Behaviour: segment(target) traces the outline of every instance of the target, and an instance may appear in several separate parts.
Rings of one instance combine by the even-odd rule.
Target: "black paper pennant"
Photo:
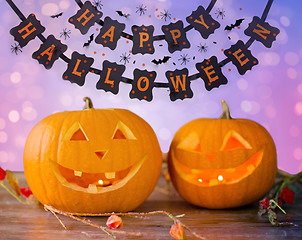
[[[145,100],[149,102],[153,100],[152,90],[154,87],[154,82],[156,77],[156,73],[155,71],[151,71],[135,69],[134,72],[134,79],[132,83],[132,89],[129,95],[131,99],[136,98],[140,100]]]
[[[117,94],[119,91],[119,84],[122,79],[122,74],[123,74],[125,70],[125,66],[105,60],[103,63],[103,68],[100,75],[100,78],[96,85],[96,88],[99,89],[112,92],[113,94]]]
[[[22,21],[17,27],[12,28],[10,32],[16,41],[15,46],[11,45],[11,51],[16,53],[30,41],[37,36],[43,43],[37,51],[33,53],[33,57],[47,69],[51,68],[56,60],[60,57],[64,61],[68,63],[67,69],[63,75],[63,79],[83,86],[88,72],[99,74],[100,78],[97,84],[97,88],[117,94],[119,90],[119,85],[121,81],[128,84],[132,84],[132,89],[129,94],[131,98],[149,101],[153,99],[152,92],[153,87],[164,88],[170,88],[170,98],[173,102],[178,99],[193,98],[193,93],[190,87],[191,81],[201,77],[205,83],[205,89],[210,90],[228,82],[221,70],[224,65],[231,62],[236,66],[240,74],[243,75],[254,66],[258,64],[258,60],[254,57],[248,49],[255,40],[262,42],[266,47],[270,48],[280,32],[278,28],[273,27],[265,21],[273,0],[268,0],[267,4],[261,18],[255,16],[244,33],[251,38],[245,45],[241,40],[223,52],[228,57],[218,63],[216,55],[195,65],[199,73],[189,76],[187,68],[165,72],[169,83],[155,82],[156,72],[150,72],[137,69],[133,72],[134,80],[124,77],[125,66],[105,60],[103,64],[103,70],[90,68],[95,60],[77,52],[72,53],[71,60],[64,53],[68,47],[51,35],[46,40],[42,33],[46,30],[36,18],[34,14],[29,15],[27,19],[11,0],[6,1]],[[91,2],[87,1],[83,4],[81,0],[75,0],[81,9],[73,16],[68,19],[82,34],[86,34],[91,27],[97,22],[102,26],[97,42],[114,51],[121,36],[133,42],[132,52],[127,50],[120,56],[120,62],[129,63],[131,54],[154,54],[154,41],[166,40],[168,44],[168,49],[170,53],[191,47],[185,32],[195,28],[205,40],[221,25],[213,19],[209,13],[214,6],[216,1],[212,0],[206,9],[200,6],[185,19],[191,24],[184,28],[182,20],[162,26],[163,35],[154,36],[154,26],[132,26],[133,36],[124,32],[125,25],[106,16],[105,21],[99,20],[104,13],[98,11],[96,3],[92,6]],[[181,64],[185,64],[191,59],[185,52],[180,57]],[[168,61],[170,57],[166,56],[162,59],[151,61],[157,65]],[[159,15],[166,20],[171,18],[171,14],[166,10]],[[61,37],[69,38],[71,31],[64,27]],[[207,52],[207,44],[199,45],[197,51]],[[242,23],[243,19],[239,19],[229,28],[234,28]],[[84,45],[89,45],[93,40],[93,33]],[[224,10],[219,10],[220,18],[224,18]],[[58,14],[55,18],[59,17],[63,14]],[[138,61],[134,60],[133,65]],[[216,45],[216,41],[211,41]]]
[[[88,31],[95,23],[97,21],[102,17],[103,13],[99,11],[92,5],[90,1],[86,1],[83,5],[80,10],[78,10],[76,14],[74,16],[70,17],[68,21],[76,27],[83,35],[87,33]]]
[[[10,34],[14,37],[14,40],[18,42],[21,48],[22,48],[28,44],[28,42],[32,40],[37,36],[45,31],[45,27],[41,25],[40,21],[37,20],[35,15],[34,14],[30,14],[26,20],[22,22],[17,26],[13,28],[10,30]]]
[[[96,37],[95,42],[99,44],[101,44],[105,47],[107,47],[113,50],[116,48],[118,40],[120,39],[121,34],[125,28],[125,24],[119,22],[115,20],[113,20],[109,17],[105,17],[103,26],[100,31],[99,35]]]
[[[163,25],[162,28],[163,33],[164,31],[165,37],[166,42],[167,40],[168,45],[168,49],[170,53],[172,53],[176,51],[181,51],[181,50],[186,48],[190,48],[190,43],[187,38],[186,35],[186,33],[183,27],[183,22],[179,20],[175,23],[171,23],[168,25]]]
[[[182,100],[186,98],[191,98],[193,97],[193,93],[190,87],[190,82],[188,78],[188,70],[189,69],[185,68],[180,70],[176,69],[175,71],[167,71],[166,74],[166,78],[168,79],[170,91],[170,97],[171,101],[176,101],[174,100],[180,99]]]
[[[67,50],[67,45],[63,44],[52,35],[49,35],[45,42],[41,44],[39,49],[31,55],[34,59],[38,60],[39,64],[42,64],[46,69],[50,69],[53,65],[55,61],[59,58],[59,56]]]
[[[194,28],[194,29],[198,31],[204,39],[207,39],[210,35],[214,33],[214,31],[220,27],[220,23],[213,19],[211,15],[201,6],[199,6],[196,11],[193,11],[191,15],[186,18],[187,22],[191,24]]]
[[[232,45],[231,48],[225,50],[224,53],[232,62],[237,68],[239,73],[243,76],[245,74],[247,70],[251,70],[253,66],[257,65],[258,64],[258,60],[252,55],[250,50],[248,50],[248,49],[243,42],[244,41],[239,40],[236,44]]]
[[[268,48],[270,48],[272,45],[273,41],[277,40],[276,39],[276,37],[280,32],[281,31],[277,28],[273,27],[269,24],[266,22],[262,21],[259,17],[255,16],[254,18],[253,16],[253,20],[249,25],[249,26],[244,32],[246,35],[251,37],[262,43],[262,44]]]
[[[196,66],[197,69],[200,73],[201,77],[203,80],[205,84],[205,88],[209,91],[213,89],[214,88],[218,88],[220,85],[227,84],[227,79],[222,73],[221,68],[218,63],[217,58],[216,56],[212,56],[210,59],[206,59],[202,62],[201,63],[197,63]]]
[[[154,51],[154,47],[153,43],[154,41],[153,37],[154,27],[152,26],[147,26],[141,25],[143,26],[138,26],[134,25],[133,27],[132,25],[133,39],[133,44],[132,53],[135,54],[141,53],[142,54],[153,54],[155,50]]]
[[[77,53],[79,52],[73,52],[72,55],[70,62],[68,64],[67,69],[63,74],[63,79],[66,80],[70,81],[71,83],[75,83],[79,85],[79,86],[83,86],[85,82],[85,78],[89,71],[91,65],[93,64],[94,60],[95,59],[87,57],[83,54],[84,55]]]

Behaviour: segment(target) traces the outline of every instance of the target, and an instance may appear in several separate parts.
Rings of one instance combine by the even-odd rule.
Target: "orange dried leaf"
[[[111,229],[118,229],[122,228],[123,224],[122,220],[119,216],[115,215],[111,215],[107,220],[106,225]]]
[[[17,196],[20,196],[20,190],[18,178],[9,170],[6,170],[7,176],[7,180],[12,189],[14,190]]]
[[[172,225],[170,231],[170,235],[176,239],[179,239],[180,240],[185,238],[184,230],[182,225],[178,223],[179,224],[176,224]]]

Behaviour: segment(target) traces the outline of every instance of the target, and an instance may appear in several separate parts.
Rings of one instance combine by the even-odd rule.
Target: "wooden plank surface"
[[[302,239],[302,199],[295,199],[295,205],[292,207],[286,207],[287,215],[278,214],[278,220],[282,222],[290,222],[296,225],[280,227],[272,227],[265,216],[261,217],[257,215],[258,207],[257,203],[241,208],[229,210],[209,210],[193,206],[183,201],[170,186],[168,194],[164,188],[166,182],[161,178],[156,190],[152,194],[135,212],[148,212],[158,210],[166,210],[174,215],[185,214],[180,220],[195,232],[209,240],[214,239],[230,239],[234,240],[249,239]],[[46,212],[42,207],[38,207],[20,204],[2,188],[0,188],[0,239],[53,239],[57,240],[64,239],[108,239],[108,236],[100,230],[63,216],[61,218],[69,230],[64,230],[56,218],[50,212]],[[170,227],[173,222],[167,216],[159,215],[144,218],[134,217],[123,217],[124,225],[123,230],[129,232],[143,233],[143,237],[134,237],[122,235],[116,235],[117,239],[172,239],[169,234]],[[100,225],[105,226],[107,217],[89,217],[88,219]],[[21,186],[25,186],[26,182],[23,173],[17,173]],[[187,232],[187,239],[195,239]]]

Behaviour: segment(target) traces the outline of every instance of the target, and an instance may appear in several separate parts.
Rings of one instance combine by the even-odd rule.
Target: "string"
[[[217,1],[218,0],[211,0],[210,4],[209,5],[206,9],[206,12],[209,13],[212,9]],[[160,41],[165,39],[165,35],[155,35],[157,36],[153,36],[153,40],[156,41]],[[133,40],[133,36],[130,34],[123,32],[122,31],[121,36],[128,39]],[[188,25],[188,26],[184,28],[185,33],[186,32],[192,29],[193,29],[193,27],[192,25]],[[81,8],[83,5],[82,1],[80,0],[75,0],[75,1],[78,5]],[[101,20],[100,20],[96,23],[102,26],[104,25],[104,22]]]
[[[12,0],[6,0],[6,1],[21,20],[25,22],[26,18],[23,14],[14,3]],[[268,0],[267,4],[261,18],[262,22],[263,21],[267,18],[268,14],[273,2],[273,0]],[[154,83],[154,87],[159,88],[169,88],[169,83],[155,82]],[[206,12],[210,12],[214,6],[217,0],[211,0],[211,1],[207,8],[206,7]],[[91,67],[90,66],[89,71],[95,74],[100,75],[102,71],[101,70],[96,68]],[[200,73],[197,73],[190,76],[188,76],[188,80],[192,81],[200,78]],[[129,78],[121,76],[121,82],[127,83],[128,84],[132,84],[133,80]],[[231,61],[229,58],[227,58],[219,62],[219,66],[222,67]],[[154,36],[154,41],[158,41],[166,39],[164,35],[156,35],[158,36]],[[67,56],[62,53],[60,56],[61,59],[67,63],[71,61]],[[122,32],[121,36],[131,40],[133,39],[133,36],[124,32]],[[247,48],[251,46],[255,39],[251,37],[246,43],[245,45]],[[193,25],[188,25],[188,26],[184,28],[185,32],[189,31],[189,30],[193,29]],[[81,0],[75,0],[75,1],[80,8],[84,5],[83,4]],[[42,42],[45,42],[45,37],[41,34],[39,34],[38,37]],[[100,19],[97,23],[102,26],[103,26],[104,22]]]

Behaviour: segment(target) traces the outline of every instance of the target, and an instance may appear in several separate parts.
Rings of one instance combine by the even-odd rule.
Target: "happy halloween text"
[[[30,14],[27,18],[22,21],[19,25],[11,29],[10,33],[22,48],[38,36],[43,42],[38,50],[31,55],[35,59],[47,69],[51,68],[56,60],[60,57],[68,63],[67,69],[63,74],[62,78],[83,87],[85,83],[86,74],[91,73],[98,74],[100,78],[96,85],[96,88],[111,92],[116,95],[119,91],[119,85],[121,81],[132,84],[132,88],[129,94],[130,98],[149,101],[153,99],[152,91],[154,87],[168,87],[170,90],[170,98],[173,102],[178,99],[193,98],[193,93],[190,87],[191,80],[200,78],[204,81],[205,87],[208,91],[228,82],[227,78],[222,74],[221,67],[226,63],[231,61],[237,68],[239,74],[243,75],[254,66],[258,64],[258,60],[254,57],[248,48],[250,44],[244,43],[240,40],[229,48],[223,51],[227,58],[223,62],[219,63],[215,55],[210,58],[196,64],[197,74],[190,76],[187,68],[179,69],[172,71],[166,71],[166,77],[169,83],[156,83],[155,80],[157,75],[155,71],[151,71],[136,69],[133,72],[133,79],[122,77],[126,67],[115,62],[104,61],[102,70],[93,68],[94,58],[88,57],[75,51],[72,54],[71,59],[67,58],[63,53],[67,50],[68,46],[63,44],[52,35],[50,35],[45,39],[42,34],[45,30],[34,14]],[[132,35],[124,33],[125,25],[107,16],[104,21],[100,20],[103,14],[94,7],[90,1],[86,1],[81,7],[75,15],[69,18],[69,23],[73,24],[84,36],[96,22],[102,25],[99,33],[95,40],[95,42],[113,50],[117,47],[117,44],[121,36],[133,41],[132,54],[152,54],[155,52],[154,45],[154,41],[163,40],[167,41],[169,53],[172,53],[186,48],[190,48],[190,43],[186,36],[186,32],[193,28],[200,33],[202,38],[207,39],[214,31],[220,27],[220,23],[213,19],[207,10],[201,6],[189,16],[185,20],[190,24],[186,28],[181,20],[162,26],[163,36],[153,36],[154,26],[132,26]],[[278,28],[273,27],[266,22],[264,18],[260,18],[255,16],[244,33],[252,39],[261,42],[265,47],[270,48],[280,32]]]

